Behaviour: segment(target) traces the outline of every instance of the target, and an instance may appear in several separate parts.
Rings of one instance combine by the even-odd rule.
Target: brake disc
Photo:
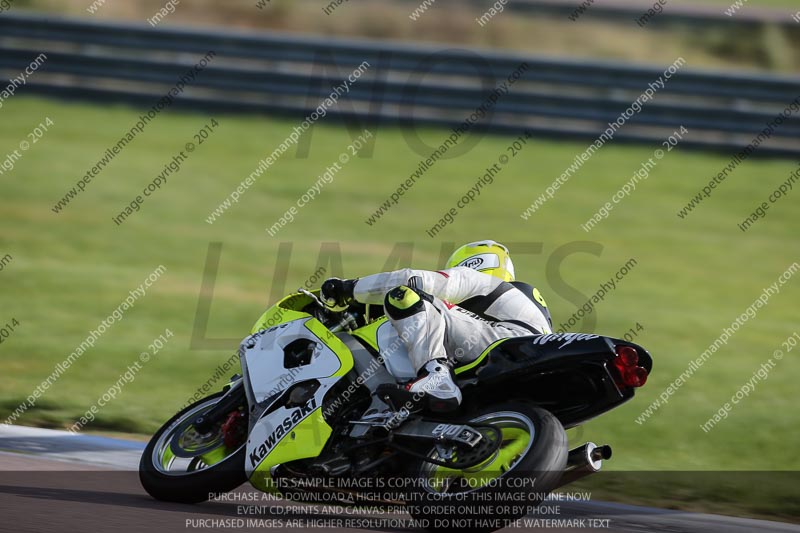
[[[206,434],[200,434],[195,428],[193,424],[193,420],[189,419],[180,424],[176,429],[170,441],[170,449],[175,456],[185,458],[193,458],[213,450],[223,444],[223,437],[219,424],[215,425],[214,429]]]

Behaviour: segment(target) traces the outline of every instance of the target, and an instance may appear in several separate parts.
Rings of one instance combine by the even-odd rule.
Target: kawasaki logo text
[[[285,435],[312,412],[317,406],[315,398],[311,398],[304,406],[296,409],[279,424],[269,435],[261,445],[250,454],[249,458],[253,467],[257,466],[271,451],[281,439]]]

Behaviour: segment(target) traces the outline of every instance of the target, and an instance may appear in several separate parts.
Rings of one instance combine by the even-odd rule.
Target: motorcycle
[[[588,442],[569,451],[566,431],[629,401],[652,370],[652,356],[641,346],[624,340],[591,334],[565,333],[503,339],[488,347],[477,359],[457,365],[453,370],[464,397],[459,410],[445,414],[431,412],[429,400],[397,386],[416,378],[402,340],[378,306],[355,303],[335,313],[320,301],[318,292],[301,289],[268,308],[239,347],[241,370],[222,390],[184,408],[164,424],[149,441],[140,462],[140,483],[157,500],[196,504],[248,482],[257,489],[286,499],[351,505],[370,504],[402,505],[422,528],[440,531],[464,529],[491,531],[504,527],[542,502],[551,491],[600,470],[603,461],[611,458],[611,447]]]

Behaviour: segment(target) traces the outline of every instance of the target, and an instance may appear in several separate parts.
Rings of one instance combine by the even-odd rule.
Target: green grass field
[[[242,338],[269,302],[279,243],[293,242],[286,290],[300,285],[315,269],[322,243],[340,243],[343,270],[327,264],[330,272],[353,277],[382,270],[396,242],[413,242],[413,266],[435,269],[443,245],[488,238],[511,243],[540,243],[542,252],[515,255],[518,277],[541,286],[557,323],[564,321],[631,257],[639,263],[596,308],[596,333],[619,336],[639,322],[645,329],[635,340],[650,350],[656,362],[650,381],[629,404],[587,425],[582,438],[614,445],[615,455],[607,467],[617,470],[797,470],[800,464],[791,445],[800,437],[800,417],[796,408],[797,347],[709,434],[700,428],[800,326],[800,275],[792,279],[642,426],[633,420],[770,285],[794,262],[800,260],[799,192],[790,193],[745,234],[735,227],[797,167],[797,162],[751,160],[744,164],[684,221],[675,213],[729,161],[729,156],[675,150],[667,154],[644,183],[589,234],[579,228],[658,147],[606,145],[528,222],[518,216],[588,143],[532,140],[483,193],[433,240],[424,234],[505,150],[511,138],[487,136],[464,156],[440,162],[372,228],[363,222],[416,167],[419,156],[406,145],[401,129],[379,128],[371,158],[353,158],[312,203],[273,238],[265,232],[342,152],[350,141],[343,128],[324,121],[313,129],[308,157],[298,158],[292,148],[214,225],[204,220],[291,131],[298,121],[269,118],[214,115],[220,126],[169,181],[120,227],[111,222],[212,116],[164,112],[59,214],[50,209],[136,120],[137,113],[126,107],[104,108],[16,96],[0,110],[0,159],[11,153],[46,116],[56,123],[0,180],[0,256],[12,256],[0,272],[1,324],[17,319],[19,326],[1,345],[0,419],[5,419],[59,363],[160,264],[168,269],[158,282],[19,419],[19,424],[68,427],[81,416],[167,327],[176,334],[86,430],[148,433],[177,410],[236,348],[190,349],[190,343],[209,243],[224,243],[206,338]],[[572,247],[557,276],[545,272],[563,246]],[[420,136],[433,146],[447,137],[444,130],[424,130]],[[602,254],[588,253],[582,241],[600,243]]]

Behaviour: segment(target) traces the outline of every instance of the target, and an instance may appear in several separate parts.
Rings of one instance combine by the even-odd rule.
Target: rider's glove
[[[337,278],[330,278],[322,284],[320,293],[321,299],[326,306],[334,310],[341,310],[347,307],[354,300],[353,293],[357,279],[345,280]]]

